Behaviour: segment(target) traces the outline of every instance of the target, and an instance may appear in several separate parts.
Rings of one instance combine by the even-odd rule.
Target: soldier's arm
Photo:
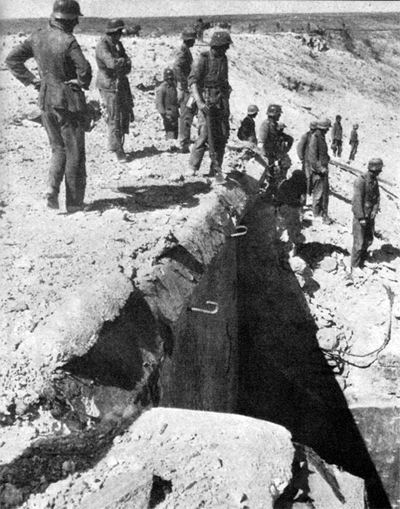
[[[286,151],[289,152],[292,147],[294,142],[294,138],[291,136],[285,133],[282,134],[284,134],[284,138],[286,146]]]
[[[308,162],[309,162],[311,166],[312,172],[316,173],[320,173],[324,170],[319,159],[319,141],[317,136],[316,135],[312,135],[310,140],[308,156]]]
[[[178,49],[176,53],[173,65],[173,69],[176,80],[179,82],[183,90],[189,91],[188,86],[188,79],[186,75],[185,77],[184,70],[186,61],[185,56],[182,50]]]
[[[296,148],[297,154],[301,162],[302,161],[304,160],[305,145],[307,141],[307,133],[301,137],[301,138]]]
[[[352,205],[352,211],[354,215],[358,220],[362,220],[365,218],[364,211],[364,205],[365,185],[364,181],[361,177],[357,177],[354,182],[353,190]]]
[[[192,66],[191,71],[188,78],[188,83],[193,96],[200,111],[207,115],[209,113],[209,109],[205,102],[199,89],[199,85],[202,76],[205,72],[205,59],[200,57],[193,62]]]
[[[262,155],[265,155],[265,148],[264,146],[268,136],[269,126],[268,122],[265,120],[261,125],[260,130],[258,143],[258,147],[259,147],[262,153]]]
[[[88,90],[92,79],[92,71],[91,66],[84,56],[80,46],[74,37],[69,48],[69,55],[75,65],[78,85],[84,89]]]
[[[163,85],[160,85],[156,90],[156,108],[162,117],[166,114],[165,103],[165,99],[166,95],[165,93],[165,89]]]
[[[29,38],[19,45],[14,48],[7,56],[5,62],[8,68],[15,77],[26,86],[33,84],[34,85],[39,82],[38,78],[26,67],[25,62],[34,56],[32,47],[32,43],[31,38]]]

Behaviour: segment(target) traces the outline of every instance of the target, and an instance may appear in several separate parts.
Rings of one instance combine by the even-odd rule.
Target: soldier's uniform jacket
[[[259,139],[259,143],[262,144],[264,155],[269,159],[270,163],[278,158],[278,146],[279,138],[281,133],[277,128],[277,122],[273,119],[265,119],[261,125],[260,130]]]
[[[156,90],[156,107],[158,112],[162,115],[166,115],[171,118],[177,119],[179,117],[179,113],[177,95],[177,90],[175,85],[164,81]]]
[[[324,133],[317,128],[311,136],[310,140],[308,156],[308,160],[312,173],[321,174],[326,173],[330,159]]]
[[[299,143],[298,143],[296,148],[297,154],[301,162],[305,162],[308,161],[309,146],[310,138],[311,140],[312,131],[307,131],[309,132],[304,133],[300,139]]]
[[[178,87],[184,91],[189,93],[188,84],[188,77],[190,73],[193,59],[190,49],[185,45],[187,44],[182,44],[175,54],[173,67],[174,75],[178,83]]]
[[[86,108],[85,97],[81,88],[88,89],[92,78],[92,72],[90,64],[85,58],[80,47],[73,34],[67,33],[57,21],[51,20],[46,28],[40,29],[29,37],[25,41],[10,52],[6,60],[6,64],[14,76],[27,86],[36,81],[35,75],[29,71],[25,64],[28,59],[32,58],[36,60],[41,81],[38,105],[43,110],[54,108],[62,109],[74,112],[84,112]],[[77,79],[79,86],[72,86],[65,84],[65,81]]]
[[[349,144],[352,145],[358,145],[358,134],[356,129],[352,129],[351,134],[350,132],[350,137]]]
[[[357,177],[354,182],[354,191],[352,201],[352,211],[356,219],[374,219],[379,209],[380,199],[379,185],[376,176],[371,173],[368,171]]]
[[[228,61],[226,55],[218,56],[214,56],[211,51],[207,51],[200,54],[198,58],[193,63],[188,79],[189,87],[196,83],[200,94],[207,104],[218,104],[223,107],[224,111],[229,115],[229,98],[231,90],[228,78]]]
[[[339,122],[335,122],[332,127],[331,138],[333,140],[342,140],[343,135],[343,131],[342,126]]]
[[[131,71],[131,60],[127,55],[121,42],[119,41],[115,44],[113,44],[110,37],[106,35],[101,38],[96,47],[96,60],[98,67],[98,72],[96,82],[96,86],[101,90],[112,92],[124,92],[131,97],[129,83],[127,76]]]
[[[255,126],[255,122],[254,118],[248,115],[242,120],[242,121],[238,131],[238,138],[243,141],[249,141],[257,144],[257,140]]]

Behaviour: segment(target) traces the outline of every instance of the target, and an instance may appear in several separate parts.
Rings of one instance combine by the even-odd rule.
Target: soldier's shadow
[[[90,204],[90,211],[98,211],[103,212],[108,209],[117,208],[131,212],[139,212],[170,208],[179,205],[184,208],[191,208],[199,205],[199,195],[208,193],[211,189],[211,185],[204,182],[196,181],[198,182],[188,182],[178,185],[160,185],[140,186],[136,187],[132,186],[123,186],[116,189],[119,194],[116,198],[96,200]]]
[[[131,151],[126,153],[127,158],[127,162],[130,162],[134,160],[147,158],[148,157],[153,157],[153,156],[161,154],[165,152],[168,152],[168,150],[161,150],[153,145],[152,146],[143,148],[142,150],[135,151]]]
[[[388,263],[394,260],[400,256],[400,249],[396,247],[389,243],[382,245],[379,249],[371,251],[371,255],[369,261],[380,264],[384,262]]]

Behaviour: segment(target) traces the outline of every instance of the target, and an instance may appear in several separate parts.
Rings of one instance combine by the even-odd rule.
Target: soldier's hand
[[[39,91],[40,90],[41,82],[40,80],[36,79],[31,83],[33,87],[34,87],[36,91]]]
[[[199,102],[198,104],[198,108],[204,115],[208,115],[210,111],[208,106],[203,102]]]
[[[359,222],[362,227],[365,227],[366,225],[366,220],[364,219],[360,219]]]

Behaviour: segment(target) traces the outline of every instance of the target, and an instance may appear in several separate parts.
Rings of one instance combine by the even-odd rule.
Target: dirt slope
[[[172,145],[165,141],[160,119],[155,109],[153,88],[180,42],[177,36],[124,40],[126,51],[132,56],[133,68],[130,80],[135,99],[135,120],[125,145],[131,156],[128,164],[120,165],[106,150],[106,126],[102,120],[87,137],[87,163],[88,179],[86,201],[92,210],[72,215],[46,210],[43,199],[50,153],[44,129],[30,120],[36,113],[36,92],[18,83],[4,67],[4,57],[19,40],[19,36],[7,36],[2,39],[0,62],[1,125],[0,155],[1,159],[2,274],[1,295],[2,341],[0,347],[0,413],[3,423],[8,423],[7,406],[14,400],[18,401],[17,413],[22,415],[30,403],[37,400],[36,372],[21,354],[34,330],[53,315],[72,294],[95,287],[99,274],[110,279],[135,277],[136,272],[146,273],[159,238],[185,221],[201,196],[211,191],[205,180],[186,177],[188,155],[176,154]],[[399,197],[400,123],[400,69],[394,57],[400,53],[400,42],[391,40],[379,62],[367,55],[364,59],[335,48],[323,53],[310,51],[295,35],[288,33],[274,36],[233,34],[234,45],[229,51],[231,86],[232,144],[236,138],[236,130],[250,103],[260,106],[259,126],[269,103],[276,102],[283,106],[283,118],[296,141],[307,129],[310,121],[322,115],[330,117],[341,114],[345,135],[343,155],[347,157],[349,132],[354,121],[359,123],[360,146],[355,165],[362,170],[370,157],[382,157],[385,164],[382,178],[388,181],[386,188]],[[376,266],[368,269],[363,280],[350,284],[347,279],[351,241],[351,217],[349,204],[354,176],[332,168],[332,195],[330,212],[335,222],[332,226],[310,224],[304,231],[310,257],[295,261],[300,284],[306,279],[306,267],[311,268],[319,290],[309,294],[310,306],[321,328],[321,343],[330,346],[333,338],[343,333],[348,341],[361,345],[356,353],[363,354],[378,349],[386,337],[388,320],[392,315],[391,340],[385,351],[385,359],[393,359],[396,367],[400,356],[398,316],[399,235],[400,231],[398,202],[382,191],[382,209],[377,222],[378,237],[374,245]],[[384,399],[395,405],[400,395],[394,381],[387,380],[372,387],[372,378],[359,371],[341,379],[343,388],[349,387],[348,398],[351,403],[363,401],[371,405],[381,403],[382,383],[386,386]],[[56,424],[48,416],[34,429],[23,424],[13,439],[13,454],[38,434],[50,431]],[[95,70],[94,51],[97,37],[79,34],[78,39]],[[322,252],[318,256],[312,246],[338,246],[342,254]],[[371,324],[381,332],[372,334],[365,353],[363,343]],[[319,265],[329,256],[334,259],[334,271]],[[6,463],[9,453],[7,437],[0,445]],[[227,152],[225,170],[235,163],[235,154]],[[99,99],[94,84],[88,94],[89,99]],[[378,315],[369,313],[378,300],[380,304]],[[388,299],[387,286],[394,295],[392,308]],[[364,309],[362,321],[358,312],[348,313],[349,309]],[[295,168],[298,163],[294,147],[291,153]],[[205,48],[195,45],[195,54]]]

